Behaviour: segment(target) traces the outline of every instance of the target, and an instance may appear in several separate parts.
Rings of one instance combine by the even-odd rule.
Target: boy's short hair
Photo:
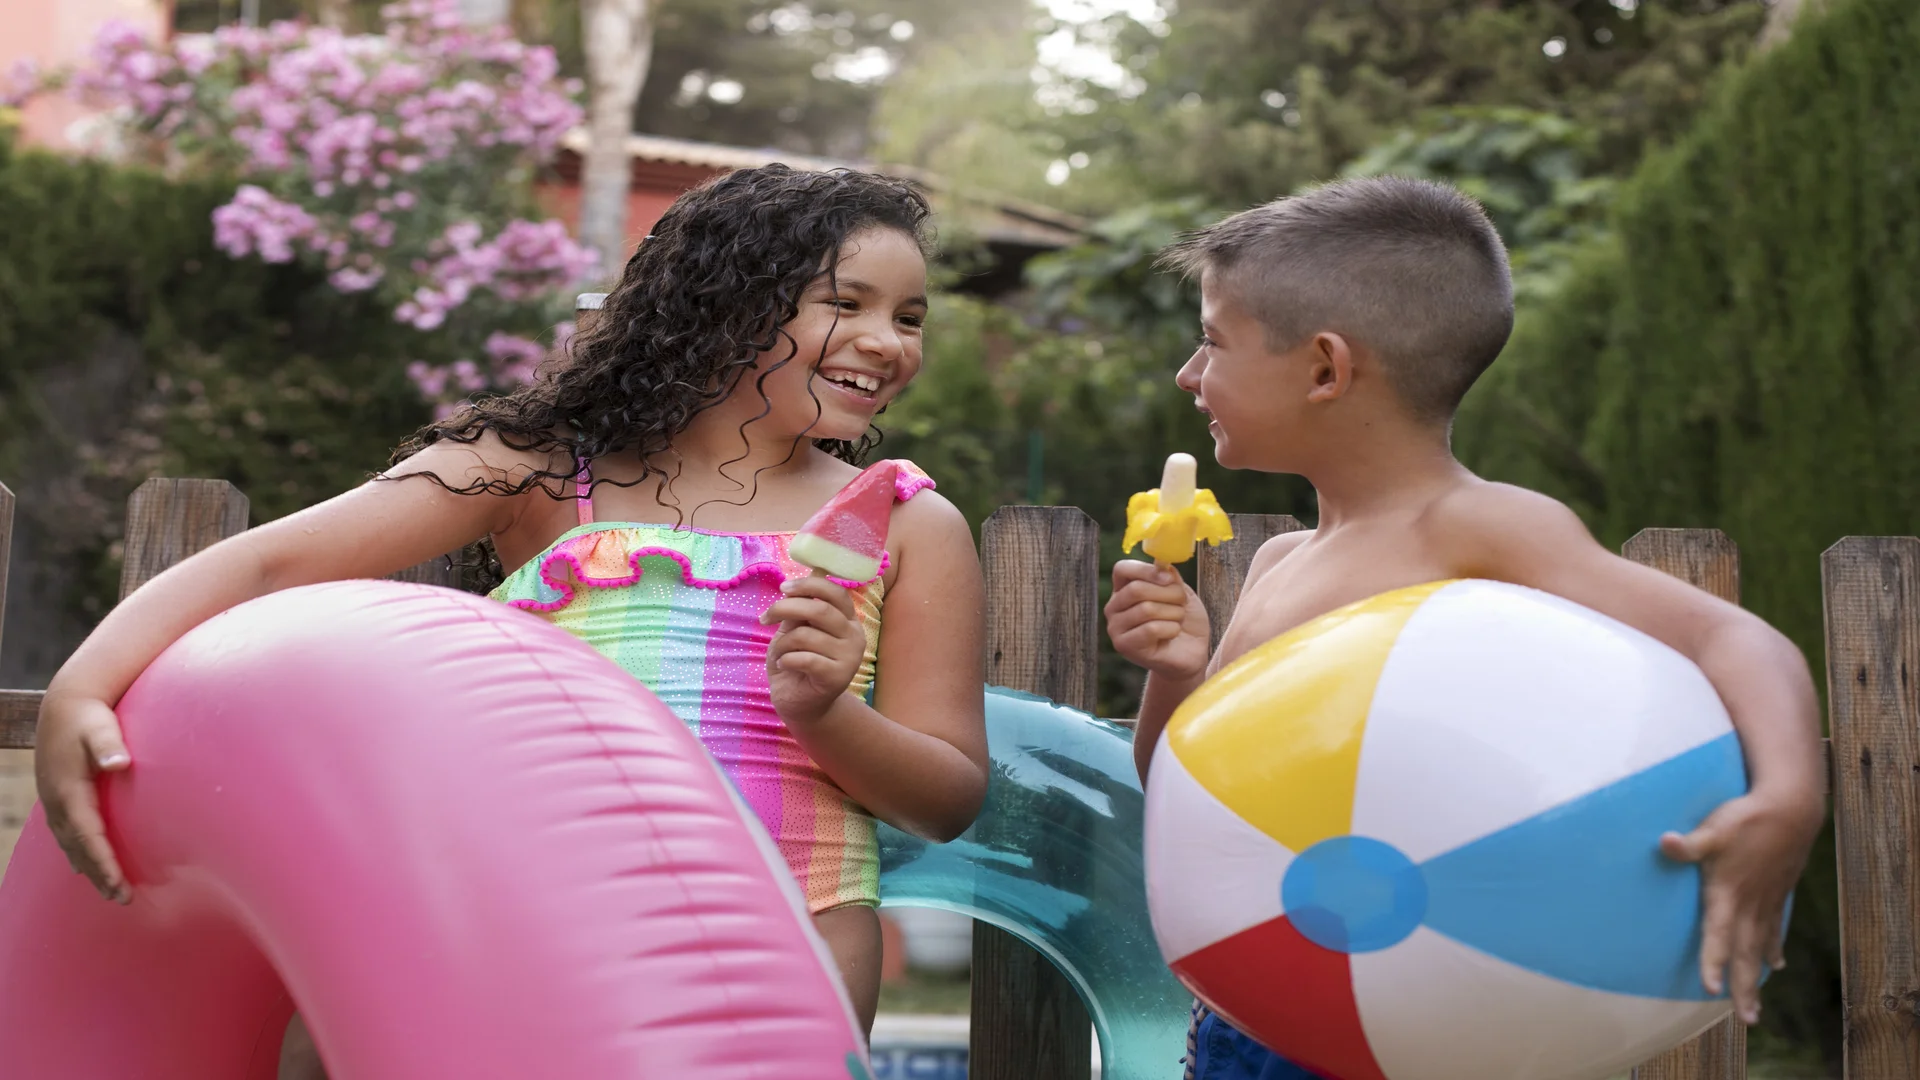
[[[1504,244],[1480,205],[1448,185],[1406,178],[1380,177],[1337,182],[1247,210],[1182,238],[1160,256],[1161,265],[1193,277],[1205,271],[1240,306],[1265,326],[1268,349],[1285,352],[1323,329],[1350,337],[1379,355],[1389,383],[1407,407],[1423,420],[1449,420],[1470,387],[1504,347],[1513,325],[1512,285]]]

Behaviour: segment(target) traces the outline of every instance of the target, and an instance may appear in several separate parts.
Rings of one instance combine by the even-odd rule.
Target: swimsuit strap
[[[577,505],[579,525],[593,524],[594,518],[592,491],[592,481],[589,463],[583,458],[580,469],[575,479],[576,489],[575,501]]]

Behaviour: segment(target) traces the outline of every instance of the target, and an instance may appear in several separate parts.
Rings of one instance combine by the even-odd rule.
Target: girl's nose
[[[904,352],[904,343],[897,329],[889,321],[881,326],[863,326],[854,341],[855,348],[868,355],[884,359],[890,362],[899,358]]]

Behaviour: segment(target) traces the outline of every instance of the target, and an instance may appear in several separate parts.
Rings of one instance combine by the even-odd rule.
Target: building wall
[[[622,253],[622,263],[658,219],[681,193],[681,189],[663,190],[648,188],[632,188],[628,194],[627,250]],[[551,216],[564,221],[570,229],[577,232],[581,194],[578,185],[562,182],[538,184],[535,195],[541,209]]]
[[[632,163],[628,194],[627,249],[620,255],[622,265],[640,240],[646,236],[652,226],[682,193],[727,170],[716,167],[679,162],[657,161],[636,157]],[[535,195],[542,210],[566,223],[577,234],[581,197],[580,176],[583,163],[576,152],[563,149],[546,175],[536,186]]]
[[[165,0],[0,0],[0,78],[22,59],[31,60],[43,70],[56,70],[83,62],[100,27],[115,19],[130,23],[157,38],[168,33],[169,7]],[[21,130],[24,141],[51,148],[73,148],[69,134],[73,125],[87,116],[89,111],[62,95],[43,95],[25,108]]]

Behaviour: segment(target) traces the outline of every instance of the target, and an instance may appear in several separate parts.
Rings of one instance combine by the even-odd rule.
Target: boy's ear
[[[1310,366],[1310,388],[1307,401],[1315,403],[1331,402],[1343,397],[1351,387],[1353,375],[1353,357],[1351,347],[1344,337],[1336,333],[1323,331],[1314,335],[1306,345]]]

